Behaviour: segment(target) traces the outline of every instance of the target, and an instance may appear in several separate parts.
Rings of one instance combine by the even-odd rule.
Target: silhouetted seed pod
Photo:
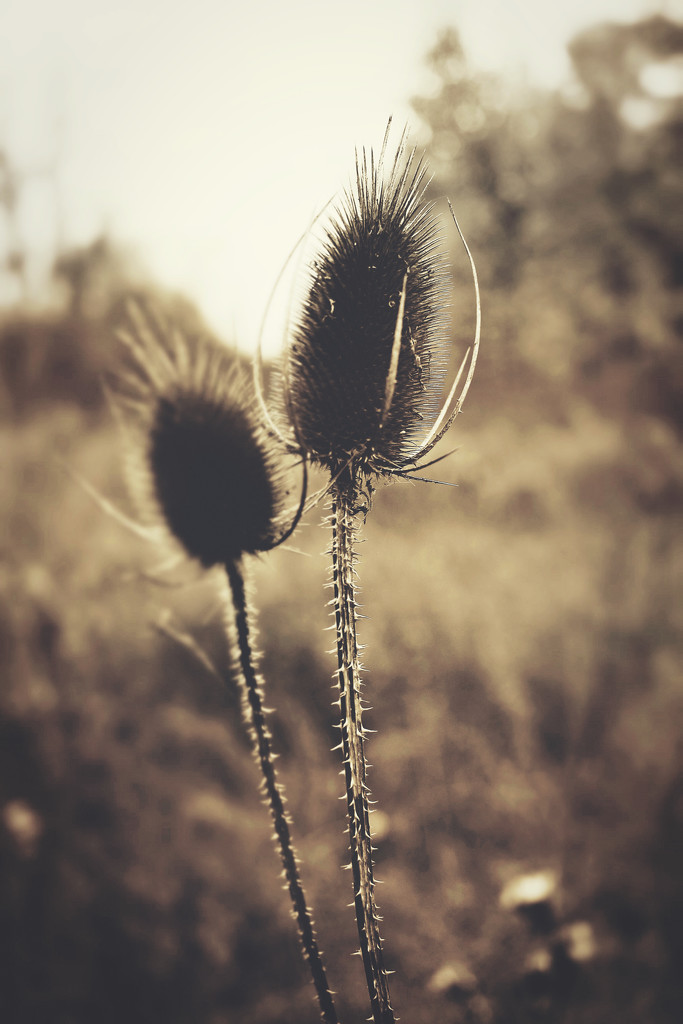
[[[445,319],[447,266],[431,204],[424,201],[425,167],[411,155],[405,157],[403,140],[387,176],[383,160],[357,160],[357,181],[334,213],[322,250],[312,264],[310,286],[293,332],[288,371],[289,404],[300,440],[311,459],[335,473],[349,462],[364,473],[386,473],[412,453],[430,421],[435,417],[447,366],[449,342]],[[393,349],[399,324],[400,350]]]
[[[268,440],[255,415],[247,380],[226,351],[205,338],[189,339],[133,309],[131,329],[120,334],[135,362],[123,380],[123,389],[135,409],[142,432],[144,463],[138,476],[142,486],[144,503],[155,505],[167,527],[188,553],[207,567],[236,561],[242,554],[271,549],[282,530],[280,521],[283,497],[281,477]]]

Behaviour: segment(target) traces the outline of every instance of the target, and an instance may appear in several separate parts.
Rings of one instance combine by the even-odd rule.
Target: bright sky
[[[32,254],[35,292],[40,290],[41,255],[52,252],[58,231],[66,244],[87,242],[103,230],[134,250],[159,283],[186,291],[216,330],[247,348],[253,345],[264,306],[283,262],[315,212],[350,179],[356,145],[379,145],[389,113],[401,124],[412,117],[408,99],[429,87],[423,59],[441,26],[456,25],[473,68],[508,73],[550,87],[567,80],[566,41],[583,26],[606,19],[627,21],[656,9],[683,19],[683,0],[475,0],[242,0],[76,0],[2,0],[0,7],[0,147],[6,146],[20,171],[34,172],[56,162],[56,179],[34,176],[19,211],[21,233]]]

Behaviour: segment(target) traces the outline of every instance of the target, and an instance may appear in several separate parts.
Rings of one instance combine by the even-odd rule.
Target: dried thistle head
[[[268,550],[282,539],[285,491],[282,473],[267,436],[257,416],[248,379],[227,351],[205,337],[190,338],[160,320],[154,311],[133,306],[129,311],[129,324],[119,335],[130,355],[128,371],[119,378],[118,395],[133,412],[136,426],[136,484],[143,510],[161,522],[186,551],[207,567],[235,562],[244,554]]]
[[[447,306],[447,265],[431,203],[424,200],[426,170],[424,164],[405,152],[405,134],[387,174],[385,167],[386,136],[379,160],[357,157],[355,188],[347,193],[334,214],[323,247],[312,264],[308,291],[293,331],[287,372],[288,404],[300,444],[311,459],[335,474],[348,464],[367,474],[387,474],[404,464],[435,417],[448,362],[448,331],[444,314]]]

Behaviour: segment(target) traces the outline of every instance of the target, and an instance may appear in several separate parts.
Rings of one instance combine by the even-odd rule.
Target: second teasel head
[[[116,392],[132,412],[136,435],[133,446],[134,486],[144,515],[158,525],[162,524],[181,546],[207,568],[237,561],[243,555],[267,550],[276,545],[284,532],[283,515],[285,488],[282,472],[269,440],[257,416],[247,376],[227,349],[203,336],[190,337],[164,321],[153,310],[131,306],[126,328],[118,333],[130,356],[127,372],[120,375]]]
[[[386,137],[379,160],[357,157],[356,182],[332,215],[326,238],[311,265],[307,293],[293,329],[287,368],[288,405],[300,445],[311,459],[335,475],[348,465],[365,474],[383,475],[407,460],[435,417],[448,362],[447,263],[431,204],[424,199],[426,170],[422,162],[405,153],[405,136],[388,170],[385,166]]]

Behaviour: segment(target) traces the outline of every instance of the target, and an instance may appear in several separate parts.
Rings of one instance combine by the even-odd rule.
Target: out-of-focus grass
[[[109,494],[120,471],[120,440],[112,428],[89,424],[76,409],[58,408],[12,430],[2,512],[4,542],[1,606],[3,680],[1,710],[3,914],[1,967],[3,1020],[21,1020],[216,1019],[221,1010],[259,1015],[265,991],[276,1010],[270,1019],[305,1020],[309,1005],[264,809],[259,804],[257,775],[241,731],[236,700],[182,648],[165,641],[153,628],[167,594],[141,582],[140,569],[157,557],[110,521],[63,470],[62,460]],[[206,584],[190,585],[178,603],[191,609],[192,622],[215,610]],[[222,671],[226,654],[219,624],[214,620],[205,644]]]
[[[437,470],[457,488],[400,483],[379,491],[359,549],[371,726],[379,731],[369,744],[387,954],[401,1015],[408,1020],[546,1021],[673,1020],[680,1004],[676,977],[682,939],[680,871],[680,765],[681,547],[679,539],[683,468],[677,439],[665,421],[643,414],[634,422],[567,393],[535,417],[513,395],[489,405],[496,387],[484,373],[453,436],[462,448]],[[121,438],[112,421],[73,402],[56,401],[4,423],[0,613],[3,683],[0,699],[0,825],[3,1014],[10,1021],[134,1020],[291,1022],[317,1019],[287,908],[233,689],[221,685],[190,651],[154,626],[160,620],[192,635],[220,672],[227,672],[225,642],[211,581],[189,566],[159,586],[141,577],[164,559],[102,512],[64,469],[65,463],[126,509]],[[366,1001],[355,959],[341,795],[331,704],[333,659],[325,654],[326,538],[316,512],[291,544],[255,566],[269,703],[308,886],[343,1020],[360,1019]],[[506,883],[532,870],[555,875],[544,932],[499,901]]]

